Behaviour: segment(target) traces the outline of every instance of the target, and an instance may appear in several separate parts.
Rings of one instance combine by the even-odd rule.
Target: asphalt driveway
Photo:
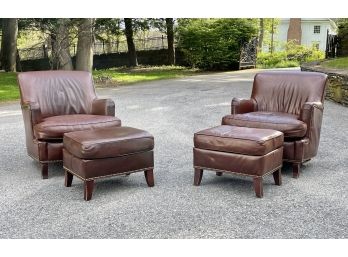
[[[117,177],[97,180],[92,201],[86,203],[83,199],[83,182],[75,177],[71,188],[64,187],[64,176],[61,164],[50,165],[48,180],[41,180],[38,164],[26,155],[24,128],[19,103],[0,105],[0,133],[1,137],[0,152],[0,238],[348,238],[348,232],[348,186],[348,108],[326,100],[319,152],[317,157],[304,165],[299,179],[293,179],[290,167],[286,165],[283,170],[283,186],[274,186],[272,176],[266,177],[264,183],[264,199],[255,198],[251,178],[228,175],[218,177],[212,172],[204,172],[201,187],[193,187],[192,149],[193,132],[220,124],[222,116],[230,112],[231,97],[250,97],[253,76],[256,71],[242,71],[202,75],[178,79],[152,82],[115,88],[99,89],[98,94],[102,97],[109,97],[115,100],[117,115],[125,126],[131,126],[147,130],[155,136],[155,187],[148,189],[142,172],[126,177]]]

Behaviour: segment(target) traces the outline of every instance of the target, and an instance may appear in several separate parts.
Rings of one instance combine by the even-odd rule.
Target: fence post
[[[162,49],[164,49],[164,36],[162,35],[161,39],[162,37]]]
[[[105,54],[105,44],[103,39],[102,44],[103,50],[103,54]]]

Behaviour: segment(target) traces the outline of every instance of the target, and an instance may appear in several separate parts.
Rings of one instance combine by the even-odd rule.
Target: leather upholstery
[[[75,131],[95,129],[113,127],[118,127],[121,125],[121,121],[116,117],[97,115],[75,114],[73,115],[64,115],[48,117],[44,119],[39,123],[34,126],[34,134],[37,139],[62,139],[64,134],[65,133]]]
[[[195,148],[224,152],[235,153],[256,156],[262,156],[282,146],[284,137],[282,132],[266,129],[258,129],[242,127],[226,126],[218,126],[210,129],[203,130],[194,134],[194,144]]]
[[[18,82],[20,91],[22,111],[25,129],[27,152],[33,158],[43,163],[62,160],[63,137],[63,133],[76,129],[90,129],[95,127],[116,126],[120,126],[121,122],[118,118],[113,117],[115,113],[115,107],[114,102],[110,99],[98,99],[93,84],[92,76],[89,72],[79,71],[37,71],[33,72],[24,72],[18,74]],[[93,119],[91,115],[95,115]]]
[[[228,171],[245,175],[254,176],[262,176],[282,166],[283,146],[262,156],[255,156],[233,153],[221,152],[195,148],[193,149],[194,157],[194,167],[198,168],[207,169],[211,169],[219,171]]]
[[[283,147],[283,141],[284,137],[282,132],[266,129],[248,128],[222,125],[208,129],[195,133],[194,138],[194,165],[196,168],[226,171],[253,176],[262,176],[269,172],[281,167],[282,163]]]
[[[283,132],[285,137],[283,159],[290,162],[299,163],[316,156],[319,144],[321,126],[322,120],[325,89],[327,82],[327,75],[322,73],[310,72],[293,72],[285,71],[283,72],[263,72],[255,75],[251,97],[249,100],[243,99],[233,98],[231,106],[231,115],[223,117],[222,124],[260,128],[265,128],[278,130]]]
[[[20,85],[21,95],[21,101],[24,103],[37,103],[40,107],[42,117],[47,117],[59,115],[76,114],[84,114],[91,113],[92,105],[93,100],[97,97],[93,85],[92,76],[90,73],[81,71],[37,71],[35,72],[26,72],[18,74],[18,80]]]
[[[154,167],[154,155],[153,151],[149,151],[126,155],[111,158],[95,159],[90,160],[86,159],[81,159],[73,155],[64,149],[63,150],[63,159],[64,167],[72,171],[74,175],[78,175],[81,179],[85,180],[89,180],[101,177],[110,176],[121,173],[132,172],[136,171],[143,170]]]
[[[64,135],[64,148],[75,156],[82,159],[92,159],[116,157],[124,155],[154,150],[154,137],[149,133],[139,129],[128,127],[119,127],[117,128],[102,129],[87,131],[80,131],[68,133]]]
[[[307,126],[305,122],[298,120],[297,116],[292,114],[277,112],[261,112],[251,112],[242,114],[228,115],[223,117],[222,124],[225,125],[229,125],[245,127],[270,129],[277,130],[283,132],[285,137],[301,137],[305,136],[307,130]]]
[[[267,72],[259,73],[255,75],[251,98],[255,100],[257,104],[257,111],[278,112],[282,112],[292,114],[299,116],[305,102],[322,102],[324,97],[325,87],[328,76],[322,73],[310,72],[298,72],[296,71],[292,72],[286,71],[288,72]]]

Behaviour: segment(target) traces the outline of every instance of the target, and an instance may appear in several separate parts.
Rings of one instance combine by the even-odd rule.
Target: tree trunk
[[[91,72],[92,71],[93,63],[93,40],[94,42],[93,28],[95,19],[93,19],[87,18],[89,19],[84,19],[80,22],[78,30],[78,39],[76,57],[76,70],[87,71]]]
[[[262,52],[263,43],[264,35],[264,18],[260,18],[260,20],[259,27],[260,25],[259,39],[258,43],[259,51]]]
[[[127,41],[128,51],[129,65],[130,67],[139,65],[138,64],[137,59],[135,46],[133,38],[133,34],[132,19],[130,18],[124,18],[125,26],[125,33]]]
[[[170,65],[174,65],[175,63],[175,58],[174,39],[174,22],[173,18],[166,18],[167,37],[168,49],[168,64]]]
[[[1,52],[1,67],[7,72],[15,72],[16,70],[17,47],[18,24],[18,19],[16,18],[3,18],[2,25],[2,29]]]
[[[64,18],[60,18],[57,22],[57,29],[56,27],[55,35],[52,35],[51,38],[53,41],[53,46],[54,44],[53,51],[54,51],[53,58],[53,63],[56,67],[55,68],[63,70],[73,70],[73,67],[69,48],[70,44],[69,39],[69,32],[68,27],[69,19]]]

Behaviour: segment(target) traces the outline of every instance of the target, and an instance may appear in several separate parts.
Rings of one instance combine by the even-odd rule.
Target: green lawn
[[[342,58],[338,58],[322,62],[322,64],[324,67],[340,69],[348,69],[348,57],[344,57]]]
[[[176,66],[151,66],[147,67],[127,68],[118,68],[103,70],[97,70],[93,72],[93,76],[95,81],[98,86],[109,85],[122,85],[155,80],[175,78],[192,75],[197,73],[200,71],[196,69],[189,69],[184,67]]]
[[[18,99],[19,97],[19,90],[18,90],[16,74],[14,73],[10,73],[0,72],[0,102]]]
[[[93,71],[93,75],[96,85],[100,87],[107,86],[113,86],[131,84],[141,82],[154,80],[175,78],[197,74],[199,70],[176,66],[168,66],[148,67],[144,67],[130,68],[118,68],[103,70],[99,70]],[[0,72],[0,102],[1,102],[19,99],[19,94],[16,77],[16,73],[10,73]]]

